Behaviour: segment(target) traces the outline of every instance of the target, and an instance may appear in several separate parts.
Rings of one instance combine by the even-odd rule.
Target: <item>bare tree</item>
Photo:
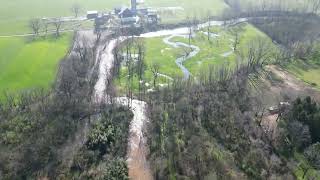
[[[311,168],[311,166],[307,166],[306,164],[300,163],[299,162],[298,167],[303,173],[302,179],[305,179],[305,177]]]
[[[268,62],[275,58],[274,47],[273,49],[272,42],[264,38],[258,37],[249,42],[246,47],[242,50],[238,52],[240,58],[242,62],[247,62],[247,64],[243,66],[242,73],[246,76],[249,81],[250,85],[255,88],[257,88],[260,82],[261,77],[267,73],[263,68]]]
[[[240,43],[239,32],[238,31],[234,31],[234,35],[233,50],[236,51],[237,51],[237,47]]]
[[[61,18],[56,18],[53,20],[53,24],[55,28],[56,32],[56,36],[59,37],[60,35],[60,30],[62,26],[63,22]]]
[[[210,35],[211,21],[211,14],[209,11],[207,14],[208,27],[207,25],[207,36],[209,42],[210,40]]]
[[[95,42],[96,44],[97,46],[100,41],[102,36],[103,31],[102,33],[102,30],[98,29],[100,30],[96,30],[95,32],[96,36],[96,42]]]
[[[153,66],[152,64],[151,69],[153,76],[154,82],[153,80],[154,89],[156,86],[156,84],[159,74],[160,65],[157,63],[153,63]]]
[[[34,34],[34,35],[38,36],[39,35],[39,31],[41,27],[41,20],[39,19],[31,19],[29,23],[29,26],[32,30]]]
[[[191,41],[193,32],[193,24],[192,26],[193,22],[189,19],[191,18],[188,18],[188,37],[189,47],[191,45]]]
[[[42,25],[43,23],[44,34],[45,32],[44,36],[46,37],[48,34],[49,27],[49,23],[47,21],[43,21]]]
[[[128,106],[130,106],[132,102],[133,96],[133,88],[134,68],[134,59],[136,54],[135,53],[135,39],[133,35],[132,37],[127,39],[124,43],[125,51],[126,51],[125,56],[126,56],[125,59],[126,64],[128,73],[127,76],[127,80],[126,87],[128,102],[129,102]]]
[[[82,9],[81,5],[77,3],[74,3],[71,8],[72,13],[74,13],[74,16],[77,18]]]
[[[267,7],[267,2],[268,4],[267,0],[260,0],[261,6],[261,10],[264,11],[265,11]]]
[[[320,8],[320,0],[308,0],[308,3],[312,10],[311,11],[311,12],[316,14],[316,12],[317,14]]]
[[[138,51],[138,55],[137,68],[136,68],[139,80],[139,93],[141,99],[141,84],[143,83],[143,79],[145,68],[144,57],[145,59],[145,48],[143,40],[139,40],[137,44]]]
[[[80,62],[88,62],[92,57],[93,59],[93,49],[90,45],[88,37],[84,36],[76,35],[76,37],[74,41],[74,51],[79,58]]]
[[[235,51],[237,51],[237,48],[240,43],[240,35],[242,30],[243,32],[243,28],[240,26],[236,26],[238,27],[233,27],[230,29],[230,33],[234,36],[233,49]]]

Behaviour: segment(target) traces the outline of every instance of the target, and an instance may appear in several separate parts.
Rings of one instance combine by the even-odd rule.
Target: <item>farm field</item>
[[[27,38],[22,37],[6,38],[0,37],[0,62],[1,66],[0,79],[0,91],[6,90],[11,91],[15,91],[33,87],[48,87],[54,78],[56,66],[58,62],[64,55],[70,43],[70,33],[61,39],[55,40],[39,40],[33,43],[26,43]],[[31,31],[28,27],[28,21],[33,18],[54,17],[73,16],[70,9],[74,3],[80,4],[82,9],[83,16],[87,10],[96,10],[107,11],[111,10],[115,7],[123,6],[129,6],[129,0],[78,0],[74,1],[66,0],[34,0],[30,1],[18,0],[0,0],[1,4],[0,9],[0,36],[31,33]],[[178,11],[175,15],[165,16],[161,19],[165,22],[177,22],[184,19],[188,16],[192,16],[202,17],[210,10],[213,15],[220,13],[227,5],[221,0],[202,0],[196,2],[189,0],[145,0],[145,6],[158,8],[165,7],[171,7],[178,6],[183,8],[183,11]],[[31,74],[38,75],[34,72],[47,74],[32,81]],[[73,24],[67,24],[61,29],[70,28]],[[30,64],[36,61],[38,65],[28,66],[24,65]],[[147,46],[153,43],[147,41]],[[27,76],[22,73],[23,72],[28,72]],[[151,45],[150,50],[154,48]],[[21,70],[23,70],[21,73],[17,73]],[[42,53],[34,53],[39,51]],[[209,6],[202,6],[206,4]],[[41,67],[43,69],[36,69]]]
[[[91,1],[81,0],[74,1],[68,0],[33,0],[29,1],[19,0],[0,0],[1,4],[0,9],[0,35],[23,33],[31,32],[28,28],[28,21],[33,18],[56,17],[73,16],[71,8],[74,3],[79,3],[83,10],[82,14],[85,14],[85,11],[95,9],[100,10],[104,10],[110,9],[117,4],[123,4],[127,1],[123,0],[89,0]]]
[[[59,38],[49,37],[45,40],[41,39],[29,42],[23,38],[2,38],[0,42],[0,92],[6,91],[15,92],[26,89],[35,88],[41,88],[48,89],[55,79],[59,61],[63,58],[68,50],[72,35],[71,33],[65,33]]]
[[[275,10],[281,8],[286,8],[289,10],[301,10],[307,7],[308,0],[281,0],[283,1],[275,0],[262,1],[252,0],[239,0],[237,4],[240,7],[244,10],[248,10],[257,9],[262,10],[263,7],[266,10]]]
[[[224,65],[233,68],[237,62],[236,54],[233,51],[234,36],[231,34],[230,29],[226,29],[222,27],[212,27],[210,31],[218,35],[216,38],[211,37],[209,42],[207,36],[203,31],[196,32],[196,36],[191,41],[191,45],[194,45],[200,48],[200,52],[195,56],[187,60],[182,64],[190,71],[193,77],[197,77],[207,68],[213,65],[217,67]],[[151,69],[154,63],[159,65],[159,73],[173,78],[183,76],[181,69],[176,65],[175,60],[180,57],[185,55],[191,51],[189,48],[174,48],[164,43],[164,37],[160,37],[158,38],[148,38],[144,39],[146,48],[145,62],[146,66],[145,75],[145,81],[151,86],[154,78]],[[249,42],[259,37],[263,38],[267,41],[271,41],[266,35],[248,23],[244,23],[236,26],[235,28],[241,28],[240,39],[238,49],[242,51],[245,51]],[[121,70],[120,76],[115,82],[120,90],[124,90],[127,81],[128,73],[126,65],[124,64]],[[169,77],[159,76],[157,82],[160,87],[167,84],[171,81]],[[173,42],[182,42],[188,45],[188,38],[179,37],[175,37],[170,40]],[[135,76],[132,83],[135,87],[133,89],[138,90],[138,78]]]
[[[114,7],[129,6],[129,0],[78,0],[74,1],[68,0],[33,0],[29,1],[21,0],[0,0],[1,4],[0,9],[0,35],[23,33],[29,32],[28,26],[28,21],[32,18],[54,17],[73,16],[73,14],[70,9],[75,2],[82,6],[82,14],[85,15],[86,11],[90,10],[111,11]],[[176,11],[178,13],[167,16],[162,17],[163,22],[174,22],[194,16],[201,17],[205,17],[209,10],[214,15],[221,13],[223,9],[228,7],[223,0],[201,0],[197,1],[187,0],[145,0],[145,4],[144,6],[156,8],[167,7],[181,7],[185,10]]]

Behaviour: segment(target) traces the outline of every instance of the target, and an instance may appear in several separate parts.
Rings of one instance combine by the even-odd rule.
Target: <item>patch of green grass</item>
[[[81,15],[86,15],[86,11],[90,10],[111,11],[114,7],[125,6],[130,6],[130,0],[27,0],[0,0],[1,4],[0,9],[0,35],[7,34],[25,33],[30,31],[28,27],[28,21],[32,18],[54,17],[73,16],[71,8],[74,3],[80,4],[82,8]],[[168,13],[166,12],[162,13],[162,21],[166,23],[171,22],[175,22],[183,20],[187,17],[197,16],[199,18],[205,17],[208,11],[210,11],[212,15],[219,15],[223,10],[228,7],[223,0],[200,0],[196,1],[190,0],[146,0],[143,6],[156,8],[161,7],[173,7],[178,6],[185,9],[182,11],[177,11],[174,13]]]
[[[22,33],[29,32],[29,28],[27,27],[28,21],[32,18],[54,17],[73,16],[73,14],[70,9],[74,3],[79,3],[83,8],[82,14],[85,14],[87,10],[95,10],[93,9],[102,10],[110,10],[117,4],[124,4],[128,2],[125,0],[76,0],[31,0],[27,1],[23,0],[0,0],[1,4],[0,9],[0,34],[17,33]]]
[[[223,11],[224,9],[229,8],[227,4],[225,4],[223,0],[200,0],[196,1],[192,0],[146,0],[146,6],[151,7],[181,7],[185,10],[181,11],[176,11],[176,13],[171,13],[165,12],[160,14],[162,19],[163,24],[164,23],[174,23],[182,20],[186,20],[188,16],[190,18],[196,17],[199,19],[203,18],[204,20],[207,15],[208,15],[209,11],[211,15],[220,15]]]
[[[24,38],[0,38],[0,92],[6,91],[13,92],[31,88],[43,88],[48,89],[55,79],[59,61],[64,57],[69,47],[72,35],[71,33],[66,33],[59,38],[49,37],[46,39],[41,39],[29,42]]]
[[[235,38],[229,31],[229,30],[222,27],[211,27],[211,32],[216,33],[220,36],[216,38],[211,38],[208,42],[207,35],[199,32],[196,37],[192,39],[191,44],[198,46],[201,49],[198,55],[184,62],[185,67],[190,70],[193,75],[198,76],[201,71],[205,68],[211,65],[218,66],[226,65],[227,66],[234,67],[236,64],[236,55],[237,54],[233,53],[228,56],[224,57],[223,54],[233,51],[233,43]],[[267,36],[253,26],[247,23],[244,23],[236,26],[242,27],[242,31],[240,34],[240,43],[237,49],[246,49],[246,45],[256,37],[262,37],[267,38]],[[188,39],[184,38],[174,38],[175,41],[179,41],[181,42],[188,43]]]
[[[64,55],[69,44],[70,34],[57,41],[50,41],[46,40],[30,43],[26,43],[24,38],[0,38],[0,91],[7,90],[12,91],[35,87],[46,87],[51,83],[56,71],[56,65]],[[87,10],[111,11],[114,7],[125,6],[130,6],[130,0],[46,0],[0,0],[1,4],[0,9],[0,35],[9,35],[30,33],[31,31],[28,25],[29,20],[33,18],[55,17],[74,16],[70,9],[74,3],[79,3],[82,7],[81,15],[85,15]],[[189,0],[148,0],[144,6],[157,8],[162,7],[171,7],[178,6],[185,9],[169,15],[167,13],[163,13],[162,21],[165,23],[182,21],[188,17],[196,16],[200,18],[204,17],[210,10],[213,16],[221,13],[223,9],[228,7],[223,0],[201,0],[197,1]],[[157,62],[161,61],[162,69],[168,69],[170,75],[179,74],[178,68],[175,69],[174,58],[172,62],[167,61],[173,57],[161,57],[155,56],[151,53],[162,46],[160,44],[159,47],[150,47],[151,51],[147,54],[147,58]],[[91,22],[83,22],[81,27],[93,27]],[[66,23],[63,28],[70,28],[73,23]],[[152,73],[148,70],[145,75],[150,79]],[[179,53],[178,50],[172,50],[172,54]],[[154,39],[146,44],[153,44]],[[48,28],[53,29],[53,27]]]
[[[197,32],[197,35],[192,39],[191,44],[200,47],[200,52],[194,57],[185,61],[184,66],[196,77],[209,66],[213,65],[218,67],[226,64],[228,67],[233,68],[236,64],[236,56],[235,52],[228,56],[224,57],[223,54],[232,51],[232,46],[234,37],[229,30],[222,27],[212,27],[211,31],[219,34],[219,37],[215,38],[211,37],[210,41],[207,40],[207,36],[201,32]],[[174,48],[162,42],[164,37],[159,37],[155,38],[148,38],[144,40],[145,42],[146,52],[145,61],[147,68],[145,72],[145,82],[150,84],[149,88],[152,88],[153,78],[152,71],[150,70],[153,64],[156,63],[160,65],[159,72],[174,78],[183,76],[181,69],[177,66],[175,62],[178,57],[186,56],[185,55],[192,50],[188,48]],[[265,34],[261,32],[252,25],[245,23],[236,26],[244,28],[240,36],[240,44],[237,48],[246,48],[247,43],[257,37],[257,36],[267,38]],[[116,84],[123,93],[126,86],[128,73],[126,67],[122,67],[120,77],[116,80]],[[176,37],[169,40],[171,41],[188,43],[188,38]],[[166,78],[160,77],[157,83],[160,84],[166,84],[171,82]],[[138,78],[134,76],[133,83],[133,89],[138,90]]]
[[[287,70],[288,70],[300,79],[305,82],[319,89],[320,89],[320,66],[312,62],[309,62],[307,63],[301,60],[295,60],[294,62],[286,66]]]
[[[314,179],[312,178],[319,179],[320,177],[320,172],[310,166],[310,165],[306,159],[303,155],[296,152],[295,151],[294,156],[295,160],[299,163],[298,164],[295,170],[294,169],[294,174],[298,180],[311,179],[309,178]],[[309,169],[306,174],[304,178],[303,177],[304,172],[303,171],[301,167]]]
[[[183,75],[181,71],[178,67],[175,62],[176,58],[180,57],[183,53],[183,49],[178,48],[176,49],[171,47],[167,45],[163,42],[163,38],[147,38],[149,39],[145,39],[146,53],[145,62],[150,69],[152,65],[156,63],[160,65],[160,73],[162,73],[172,77],[178,76],[182,76]],[[146,72],[147,76],[152,72]]]
[[[150,84],[149,88],[152,88],[153,84],[153,74],[151,70],[152,66],[155,64],[159,65],[159,73],[164,74],[171,77],[178,77],[176,76],[182,77],[183,75],[182,71],[178,67],[175,62],[176,58],[177,58],[183,55],[184,51],[183,49],[179,48],[176,49],[168,46],[163,42],[163,37],[156,38],[149,38],[143,39],[145,43],[146,50],[145,59],[146,70],[144,73],[144,79],[145,83],[149,83]],[[121,92],[124,92],[127,81],[128,70],[126,66],[122,66],[120,73],[120,77],[116,81],[117,86],[119,87]],[[136,73],[133,79],[133,89],[138,90],[138,82],[139,84],[138,78]],[[168,83],[168,79],[160,76],[157,81],[158,84],[164,84]]]
[[[276,0],[261,1],[253,0],[239,0],[239,5],[244,9],[248,9],[253,8],[259,10],[261,10],[263,5],[263,3],[267,3],[263,6],[265,6],[265,9],[270,10],[277,10],[280,4],[283,7],[288,8],[288,10],[301,10],[306,7],[305,6],[307,1],[305,0],[293,0],[295,1],[289,0],[280,0],[282,1]]]

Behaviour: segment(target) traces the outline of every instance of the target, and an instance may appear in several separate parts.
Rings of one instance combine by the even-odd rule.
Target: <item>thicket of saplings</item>
[[[129,130],[129,125],[133,115],[129,109],[125,107],[118,107],[116,105],[105,107],[101,117],[97,123],[95,123],[88,136],[86,143],[77,153],[74,158],[71,168],[66,170],[66,179],[74,178],[79,179],[112,179],[117,180],[119,179],[124,180],[128,179],[128,170],[125,158],[127,153],[127,142]]]
[[[298,168],[302,170],[303,172],[302,178],[304,179],[310,169],[320,170],[320,105],[313,101],[311,97],[307,97],[304,99],[298,98],[293,102],[292,107],[284,112],[281,116],[278,129],[276,135],[279,139],[278,144],[282,144],[277,151],[287,157],[293,156],[294,152],[302,153],[308,161],[307,165],[302,163],[298,165]]]
[[[318,47],[319,43],[318,39],[320,35],[319,28],[319,23],[320,19],[318,13],[320,8],[319,4],[319,0],[304,1],[303,6],[296,8],[291,8],[297,5],[291,6],[291,3],[283,4],[279,0],[272,3],[265,1],[257,2],[256,4],[246,7],[242,7],[240,2],[236,0],[225,0],[225,2],[232,8],[224,11],[223,18],[227,19],[241,17],[249,17],[249,21],[265,33],[275,42],[284,47],[280,49],[284,52],[282,52],[282,57],[278,58],[278,63],[283,65],[297,58],[307,61],[308,60],[317,60],[316,63],[320,65],[319,58],[320,52]]]
[[[278,155],[264,131],[254,121],[250,98],[247,87],[248,85],[248,75],[246,69],[244,68],[231,75],[227,70],[222,70],[218,73],[214,73],[210,71],[209,75],[200,79],[198,83],[176,82],[170,87],[153,94],[150,98],[151,123],[152,125],[150,132],[150,142],[151,163],[157,179],[167,179],[172,178],[181,179],[185,178],[196,179],[212,178],[221,179],[245,179],[249,177],[257,179],[267,178],[273,175],[285,179],[292,176],[284,161]]]
[[[126,109],[112,105],[107,106],[93,103],[93,88],[97,78],[97,74],[91,72],[99,72],[94,70],[95,48],[85,43],[86,39],[75,39],[72,53],[61,62],[59,72],[56,84],[51,91],[37,90],[32,90],[16,95],[12,95],[6,94],[4,99],[0,104],[0,179],[32,179],[49,177],[51,180],[58,177],[61,179],[96,177],[123,177],[127,177],[127,169],[124,159],[127,142],[126,142],[129,122],[133,115]],[[94,126],[82,146],[82,142],[73,142],[87,124]],[[103,160],[111,163],[104,166],[103,171],[98,174],[91,174],[84,170],[84,168],[88,170],[98,164]],[[101,120],[96,124],[92,122],[97,119]],[[74,143],[79,143],[80,146],[74,145]],[[102,114],[99,119],[98,114]]]
[[[313,168],[319,169],[320,161],[319,137],[320,125],[320,108],[309,98],[302,100],[298,99],[291,108],[284,113],[280,121],[281,126],[274,136],[273,132],[264,131],[253,111],[253,100],[249,92],[249,80],[253,76],[248,73],[248,68],[241,68],[234,73],[230,73],[227,69],[214,73],[210,71],[209,75],[201,77],[196,83],[188,82],[175,82],[169,87],[152,94],[149,99],[151,122],[149,142],[150,150],[150,160],[156,179],[182,179],[186,178],[193,179],[265,179],[273,178],[277,179],[294,179],[294,171],[298,168],[304,169],[304,173]],[[304,154],[310,165],[300,166],[293,159],[293,153],[297,151]],[[256,68],[252,67],[250,71],[254,72]]]
[[[318,39],[320,35],[319,30],[318,32],[320,18],[315,19],[311,18],[309,19],[304,16],[296,16],[292,17],[288,16],[288,17],[273,18],[265,19],[258,20],[258,19],[251,21],[253,24],[263,31],[276,42],[284,46],[288,52],[287,57],[287,61],[282,61],[280,62],[285,63],[292,59],[291,57],[293,56],[300,59],[307,61],[308,60],[314,60],[318,58],[319,52],[319,48],[317,48],[318,43],[319,43]]]

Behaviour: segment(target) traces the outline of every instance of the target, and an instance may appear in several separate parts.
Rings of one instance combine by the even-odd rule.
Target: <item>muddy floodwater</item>
[[[130,104],[130,108],[134,115],[133,119],[130,124],[128,141],[127,158],[129,173],[129,178],[132,180],[151,180],[153,179],[149,164],[147,160],[147,149],[146,138],[144,135],[144,130],[145,126],[148,121],[148,118],[146,114],[147,105],[145,102],[137,100],[132,100]],[[108,84],[107,79],[111,76],[111,72],[114,60],[113,51],[119,41],[124,41],[127,37],[120,37],[120,38],[111,40],[106,44],[100,45],[107,48],[99,47],[103,50],[100,55],[98,80],[94,88],[95,90],[95,97],[96,102],[107,101],[105,91]],[[190,75],[189,70],[183,66],[183,62],[193,57],[199,53],[200,48],[196,46],[187,44],[180,42],[172,42],[171,39],[177,36],[184,37],[189,34],[189,29],[185,27],[171,30],[165,30],[147,33],[141,35],[138,37],[150,38],[154,37],[164,37],[164,43],[175,48],[182,47],[187,47],[192,49],[192,52],[185,56],[176,59],[176,63],[182,71],[184,75],[184,79],[188,79]],[[199,24],[196,29],[200,29],[208,26],[217,25],[222,25],[223,21],[213,21],[209,23]],[[125,97],[116,98],[116,102],[121,105],[126,106],[128,105],[128,99]],[[239,19],[233,22],[236,23],[243,22],[247,19]]]

